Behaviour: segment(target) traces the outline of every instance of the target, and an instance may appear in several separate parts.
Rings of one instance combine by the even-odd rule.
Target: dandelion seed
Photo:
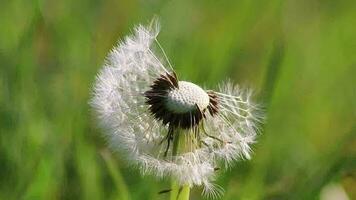
[[[216,91],[206,90],[191,82],[180,80],[171,66],[165,53],[161,52],[166,60],[162,60],[154,51],[155,46],[163,51],[156,38],[159,32],[159,23],[155,21],[148,28],[141,25],[135,28],[133,35],[129,36],[110,52],[104,65],[100,71],[95,82],[93,96],[91,104],[97,112],[101,123],[106,129],[105,133],[111,148],[126,156],[127,160],[140,168],[143,174],[153,174],[159,177],[170,177],[177,181],[179,185],[198,186],[204,186],[203,193],[213,197],[218,196],[223,191],[220,187],[213,184],[217,169],[223,169],[230,166],[237,159],[250,159],[250,145],[254,143],[258,130],[258,126],[263,119],[258,106],[252,102],[250,92],[242,90],[228,81],[220,85]],[[178,135],[180,139],[180,150],[178,151],[174,144],[178,142]],[[219,168],[221,164],[225,168]]]

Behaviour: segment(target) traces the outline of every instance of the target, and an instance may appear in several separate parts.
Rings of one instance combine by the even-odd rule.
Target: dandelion
[[[251,91],[243,90],[229,81],[219,85],[216,90],[206,90],[196,84],[179,79],[162,48],[156,39],[159,32],[159,23],[154,19],[148,27],[140,25],[135,28],[133,34],[129,36],[110,52],[103,67],[98,74],[95,84],[91,104],[97,112],[99,120],[106,130],[105,135],[111,148],[125,156],[128,162],[138,167],[143,174],[152,174],[161,178],[170,177],[179,190],[170,192],[184,197],[183,191],[189,196],[189,188],[196,186],[203,186],[203,193],[208,196],[215,197],[219,196],[223,190],[213,183],[217,170],[228,168],[235,161],[241,159],[250,159],[251,150],[250,146],[255,140],[262,118],[259,107],[251,101]],[[164,59],[155,53],[160,52]]]

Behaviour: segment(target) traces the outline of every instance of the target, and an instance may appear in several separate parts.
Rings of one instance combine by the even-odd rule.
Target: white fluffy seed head
[[[169,74],[169,70],[165,68],[158,55],[154,55],[152,46],[157,42],[156,38],[159,31],[159,26],[157,22],[148,27],[139,26],[134,30],[134,34],[129,36],[111,51],[103,68],[98,75],[94,88],[91,104],[97,112],[100,122],[106,129],[106,136],[111,148],[127,158],[130,163],[138,166],[144,174],[153,174],[158,177],[171,177],[181,185],[203,185],[205,194],[215,197],[220,191],[219,187],[215,187],[211,182],[215,180],[215,168],[221,164],[229,167],[233,161],[242,158],[250,158],[250,145],[254,142],[259,130],[259,124],[264,120],[258,106],[251,101],[251,93],[237,87],[229,82],[222,84],[214,93],[219,104],[217,106],[218,112],[215,116],[207,114],[203,119],[206,123],[201,124],[211,137],[202,133],[198,141],[207,145],[195,146],[192,151],[174,156],[169,153],[164,157],[165,144],[159,145],[167,137],[168,129],[148,112],[149,108],[146,102],[147,98],[143,95],[150,87],[155,80],[163,74]],[[165,105],[171,112],[182,113],[196,109],[196,104],[202,110],[209,106],[209,95],[200,87],[192,83],[179,81],[179,89],[174,89],[164,96],[167,100]],[[194,139],[194,131],[187,130],[186,134]]]
[[[169,110],[175,113],[186,113],[192,111],[196,109],[196,105],[198,106],[200,110],[203,110],[207,108],[209,104],[209,97],[207,93],[200,87],[190,82],[183,81],[179,81],[178,84],[178,89],[174,89],[169,92],[167,96],[166,105]]]

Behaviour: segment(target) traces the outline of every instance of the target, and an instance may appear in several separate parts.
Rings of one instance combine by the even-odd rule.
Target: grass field
[[[211,87],[228,78],[242,85],[255,88],[259,101],[264,103],[268,119],[254,148],[252,161],[239,161],[229,172],[220,174],[217,182],[226,190],[223,199],[237,200],[272,199],[324,199],[331,191],[345,192],[349,199],[356,199],[356,15],[356,1],[308,0],[235,1],[189,0],[174,1],[146,0],[111,0],[105,1],[83,0],[74,1],[66,0],[2,0],[0,8],[0,199],[138,199],[168,199],[169,195],[157,193],[168,187],[168,180],[156,180],[153,176],[142,177],[137,170],[129,168],[119,155],[112,154],[107,147],[88,104],[93,81],[107,53],[118,40],[131,32],[134,25],[149,22],[154,15],[160,16],[162,29],[159,39],[180,76],[187,80]],[[201,199],[199,187],[192,190],[191,199]]]

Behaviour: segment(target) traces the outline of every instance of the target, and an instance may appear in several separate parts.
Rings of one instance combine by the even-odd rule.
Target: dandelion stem
[[[171,189],[172,189],[170,197],[170,200],[189,200],[190,190],[190,186],[188,185],[180,186],[177,182],[176,180],[172,180],[172,185]],[[176,156],[179,152],[183,152],[185,147],[189,145],[183,143],[185,142],[184,137],[188,137],[184,134],[188,134],[189,133],[185,133],[180,130],[181,131],[176,130],[173,134],[174,135],[173,148],[172,152],[173,158],[174,159],[175,159],[174,156]]]

